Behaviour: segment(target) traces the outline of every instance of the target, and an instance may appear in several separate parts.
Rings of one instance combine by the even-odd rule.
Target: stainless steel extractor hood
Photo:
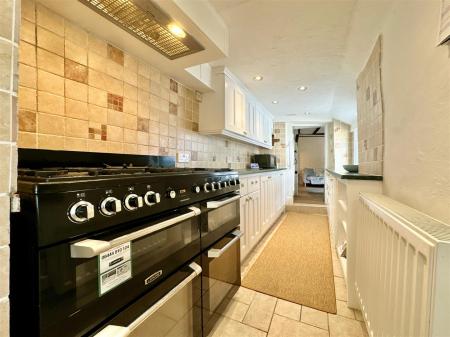
[[[98,13],[129,33],[136,38],[142,41],[163,55],[172,60],[204,50],[203,46],[184,30],[165,13],[149,0],[79,0],[79,1]]]

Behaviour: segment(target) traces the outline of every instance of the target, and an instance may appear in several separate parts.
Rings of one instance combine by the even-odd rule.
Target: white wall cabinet
[[[212,82],[215,91],[203,94],[203,101],[200,107],[199,132],[206,134],[222,135],[263,147],[268,149],[272,148],[272,126],[273,122],[271,114],[257,101],[237,78],[227,69],[223,67],[218,67],[213,69]]]
[[[285,171],[275,171],[272,172],[249,176],[245,176],[241,177],[240,193],[241,193],[240,205],[241,215],[240,213],[241,229],[244,233],[241,239],[241,260],[244,260],[248,254],[256,245],[284,211],[285,203]]]

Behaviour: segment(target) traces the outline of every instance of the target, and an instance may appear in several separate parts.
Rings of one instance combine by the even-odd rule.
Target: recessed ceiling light
[[[278,104],[278,101],[277,100],[273,100],[272,103],[274,104]]]
[[[175,36],[179,38],[184,38],[186,37],[186,33],[185,32],[180,26],[175,23],[171,23],[167,26],[169,30],[169,31]]]
[[[285,116],[296,116],[296,114],[294,113],[290,113]]]
[[[310,115],[312,113],[308,112],[303,113],[306,115]]]
[[[263,80],[263,76],[259,75],[257,75],[252,78],[256,81],[260,81]]]
[[[307,86],[301,85],[303,86],[299,86],[297,89],[300,91],[305,91],[309,88]]]

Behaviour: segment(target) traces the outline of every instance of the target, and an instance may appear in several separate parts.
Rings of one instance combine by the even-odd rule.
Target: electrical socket
[[[191,156],[190,152],[188,151],[178,151],[177,154],[177,162],[180,163],[186,163],[190,162]]]

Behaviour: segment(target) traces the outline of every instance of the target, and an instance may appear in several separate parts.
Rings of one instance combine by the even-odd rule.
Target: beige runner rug
[[[242,286],[270,295],[323,311],[336,314],[336,302],[332,260],[327,217],[318,215],[288,212],[286,217],[249,270],[242,282]]]

